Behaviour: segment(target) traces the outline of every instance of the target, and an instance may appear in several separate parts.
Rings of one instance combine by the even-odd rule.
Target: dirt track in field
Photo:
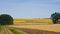
[[[14,28],[19,30],[22,31],[23,31],[29,34],[60,34],[60,32],[59,32],[47,31],[41,30],[33,29],[21,28]]]
[[[7,27],[3,26],[3,28],[0,32],[0,34],[13,34]]]
[[[2,30],[1,32],[0,30],[0,34],[4,34],[4,30]]]
[[[8,32],[8,34],[15,34],[7,28],[6,28]]]

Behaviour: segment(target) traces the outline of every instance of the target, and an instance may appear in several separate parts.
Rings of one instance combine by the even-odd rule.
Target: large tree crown
[[[10,15],[6,14],[1,14],[0,17],[0,24],[3,25],[9,25],[13,24],[13,19]]]

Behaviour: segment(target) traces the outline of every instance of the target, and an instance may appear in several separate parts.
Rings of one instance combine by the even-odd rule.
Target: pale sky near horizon
[[[60,0],[0,0],[0,14],[9,14],[10,15],[14,18],[49,18],[52,13],[56,12],[60,12]]]

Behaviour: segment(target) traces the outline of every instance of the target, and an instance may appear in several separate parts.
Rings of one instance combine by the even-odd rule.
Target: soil
[[[17,29],[21,31],[23,31],[29,34],[60,34],[60,32],[59,32],[47,31],[42,30],[32,29],[22,28],[18,28],[14,27]]]
[[[2,30],[1,29],[0,34],[4,34],[4,30]]]

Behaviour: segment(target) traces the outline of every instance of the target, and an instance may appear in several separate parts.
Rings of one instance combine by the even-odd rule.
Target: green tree
[[[13,19],[10,15],[6,14],[1,14],[0,17],[0,24],[3,25],[12,25],[13,23]]]
[[[54,12],[56,13],[51,14],[51,18],[54,24],[57,24],[58,23],[58,19],[60,19],[60,13]]]

